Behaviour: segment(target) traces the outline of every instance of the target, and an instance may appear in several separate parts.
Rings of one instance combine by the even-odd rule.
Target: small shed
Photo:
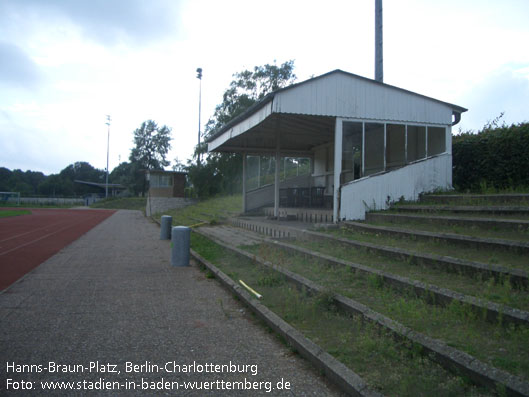
[[[184,207],[193,203],[194,200],[186,197],[185,192],[187,173],[183,172],[166,171],[162,170],[147,170],[146,177],[149,182],[149,187],[146,206],[146,215],[148,216],[171,209]]]
[[[148,193],[150,197],[185,197],[185,193],[186,177],[187,173],[183,172],[179,172],[159,170],[148,170],[146,173],[146,177],[149,182],[149,191]]]
[[[332,220],[363,219],[367,210],[387,208],[390,203],[402,197],[413,200],[421,193],[434,190],[452,188],[451,127],[458,123],[465,108],[340,70],[336,70],[273,92],[209,137],[208,151],[238,153],[243,154],[243,212],[261,207],[272,206],[274,216],[279,216],[280,207],[292,204],[326,207],[331,206]],[[252,155],[275,157],[275,176],[273,185],[247,189],[247,157]],[[280,182],[280,161],[285,157],[310,158],[310,174],[305,178],[298,178],[289,186],[287,181]]]

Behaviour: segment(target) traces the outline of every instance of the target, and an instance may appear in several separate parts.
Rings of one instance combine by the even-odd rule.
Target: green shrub
[[[529,123],[521,123],[510,127],[504,126],[493,128],[487,126],[481,131],[476,134],[470,133],[464,133],[453,137],[452,151],[453,155],[453,184],[456,189],[462,191],[469,191],[486,192],[492,190],[513,190],[529,187]]]

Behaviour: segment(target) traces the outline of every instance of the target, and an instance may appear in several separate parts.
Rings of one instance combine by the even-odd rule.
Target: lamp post
[[[105,124],[108,126],[107,135],[107,154],[106,173],[105,193],[105,198],[108,198],[108,188],[109,162],[109,141],[110,125],[111,119],[110,115],[106,115],[107,120]]]
[[[200,151],[200,146],[201,126],[201,86],[202,72],[202,68],[196,68],[197,76],[196,76],[199,80],[199,112],[198,133],[198,150],[197,161],[197,165],[200,165],[200,156],[201,158]]]

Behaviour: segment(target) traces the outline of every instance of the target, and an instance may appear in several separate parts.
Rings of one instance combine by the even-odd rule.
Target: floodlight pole
[[[200,156],[201,158],[200,149],[201,128],[201,86],[202,72],[202,68],[196,68],[197,76],[196,76],[199,80],[199,111],[198,132],[198,144],[197,165],[200,165]]]
[[[382,0],[375,0],[375,80],[381,83],[383,82],[383,17]]]
[[[108,198],[108,188],[109,164],[109,141],[110,125],[111,119],[110,115],[107,115],[106,117],[108,122],[104,123],[108,126],[107,135],[107,154],[106,173],[105,193],[105,198]]]

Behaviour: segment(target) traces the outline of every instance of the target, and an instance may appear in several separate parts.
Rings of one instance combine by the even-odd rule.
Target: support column
[[[258,158],[258,178],[257,176],[258,182],[257,187],[260,188],[261,186],[261,155],[259,155]]]
[[[246,213],[247,209],[246,191],[247,191],[246,187],[247,171],[247,156],[246,152],[243,152],[242,157],[243,164],[242,177],[242,207],[243,213]]]
[[[275,156],[275,169],[274,192],[274,215],[277,219],[279,216],[279,196],[280,174],[280,160],[279,141],[277,141]]]
[[[333,219],[334,223],[337,223],[339,219],[339,212],[340,199],[339,195],[340,191],[340,179],[342,167],[342,119],[336,117],[335,128],[335,135],[334,158],[334,181],[333,204]]]
[[[274,217],[279,218],[279,196],[280,176],[279,171],[280,173],[280,120],[278,117],[276,121],[275,132],[275,141],[276,145],[275,152],[275,170],[274,191]]]

